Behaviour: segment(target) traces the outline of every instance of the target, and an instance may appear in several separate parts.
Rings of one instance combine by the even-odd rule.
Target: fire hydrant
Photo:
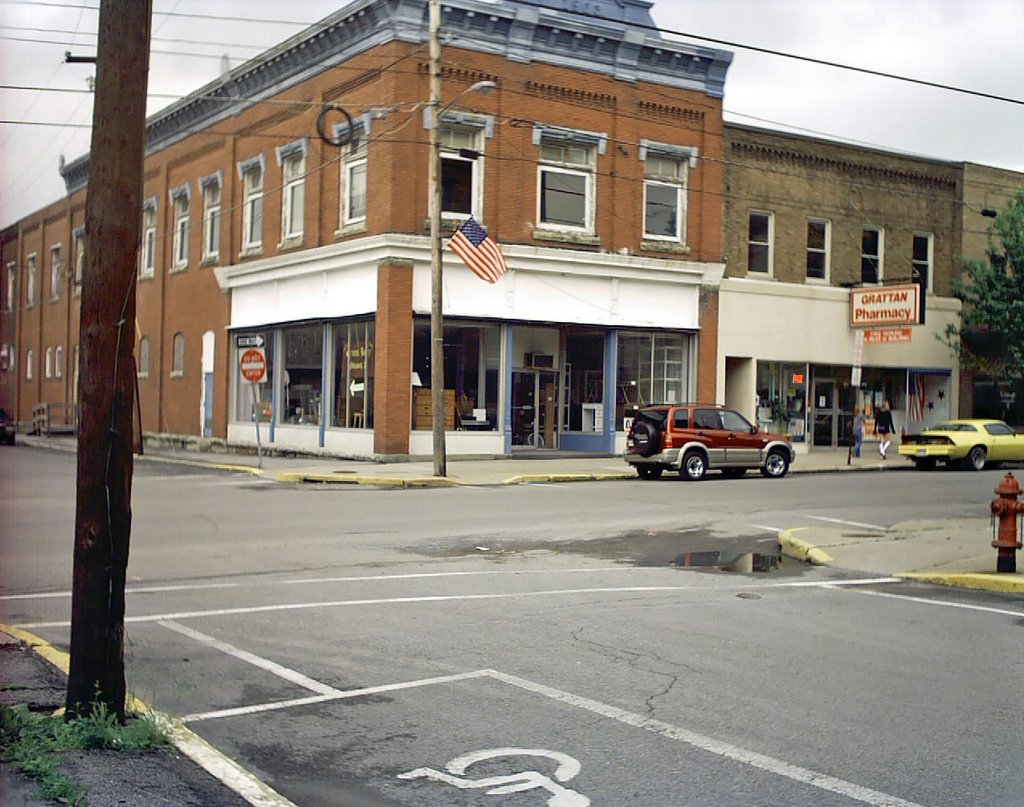
[[[1024,514],[1024,502],[1017,500],[1023,489],[1011,473],[1007,473],[994,491],[1000,497],[991,501],[990,506],[993,517],[994,540],[991,545],[997,549],[997,572],[1016,573],[1016,551],[1024,546],[1017,531],[1017,514]],[[994,523],[998,520],[998,526]]]

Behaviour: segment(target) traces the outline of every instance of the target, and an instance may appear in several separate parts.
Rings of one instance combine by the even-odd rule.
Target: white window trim
[[[673,182],[661,179],[645,178],[644,182],[643,205],[643,227],[642,236],[644,240],[661,241],[672,243],[686,243],[686,182]],[[668,236],[652,233],[647,230],[647,193],[650,185],[655,185],[676,189],[676,206],[677,210],[676,233]]]
[[[595,203],[595,192],[594,171],[582,169],[569,169],[550,163],[543,162],[538,165],[536,214],[537,228],[541,230],[557,232],[567,232],[594,235]],[[559,222],[546,222],[542,220],[543,175],[547,172],[581,176],[585,179],[585,188],[586,202],[584,214],[585,221],[583,225],[572,225]]]
[[[282,161],[282,177],[288,163],[298,163],[297,177],[286,182],[282,179],[281,234],[281,244],[302,240],[304,232],[305,202],[304,204],[306,169],[305,155],[292,154],[285,157]],[[298,223],[298,230],[288,230],[292,217],[292,210],[297,193],[303,193],[303,217]]]
[[[50,247],[50,281],[51,285],[50,294],[50,301],[57,301],[60,297],[61,283],[62,261],[61,251],[63,246],[60,242]]]
[[[806,224],[825,224],[824,269],[824,278],[819,278],[811,277],[806,274],[806,254],[811,251],[809,246],[805,241],[805,281],[809,283],[827,285],[831,284],[831,220],[814,217],[809,217]]]
[[[223,224],[221,215],[223,187],[223,171],[218,171],[213,174],[200,178],[199,184],[203,199],[203,217],[201,261],[214,261],[219,259],[222,224]],[[209,205],[208,192],[211,187],[216,187],[221,195],[216,205]],[[216,232],[217,240],[217,249],[210,249],[211,236]],[[211,225],[211,220],[216,213],[216,230]]]
[[[25,292],[26,308],[34,307],[36,302],[36,296],[37,266],[36,253],[33,252],[26,256],[26,287]]]
[[[186,184],[170,190],[170,198],[172,207],[173,223],[172,252],[172,270],[181,270],[188,266],[190,232],[189,221],[191,213],[191,184]],[[179,202],[184,198],[183,211],[179,211]]]
[[[74,229],[72,233],[73,266],[72,270],[75,294],[80,294],[82,281],[84,274],[85,250],[85,227],[81,226]]]
[[[170,375],[171,378],[181,378],[184,376],[185,356],[185,338],[183,333],[179,332],[172,336],[172,357]],[[175,348],[178,335],[181,336],[182,351],[180,368],[175,368],[176,354]]]
[[[262,250],[262,221],[260,232],[254,234],[255,238],[250,240],[250,233],[252,229],[252,211],[255,202],[263,200],[265,195],[266,175],[266,157],[262,153],[238,163],[239,178],[242,185],[243,198],[242,207],[242,222],[241,249],[243,255],[257,253]],[[261,178],[260,191],[248,195],[246,185],[246,174],[258,169]]]
[[[365,166],[367,181],[368,179],[368,161],[365,151],[361,149],[355,154],[348,157],[342,161],[342,186],[340,219],[343,228],[351,225],[362,224],[366,222],[367,216],[368,200],[364,200],[364,209],[362,215],[349,216],[351,204],[351,171],[361,165]]]
[[[63,377],[63,347],[59,345],[55,348],[54,357],[54,376],[59,379]]]
[[[751,208],[748,212],[747,223],[747,237],[745,241],[746,248],[745,255],[747,264],[746,268],[748,277],[774,277],[774,212]],[[751,242],[750,237],[750,218],[755,215],[766,216],[768,220],[767,251],[767,272],[762,272],[751,269],[749,263],[749,248],[752,243],[759,244],[763,242]]]
[[[6,265],[6,286],[7,294],[5,303],[6,311],[10,312],[14,310],[15,306],[16,288],[16,281],[15,283],[17,265],[15,261],[9,261]]]
[[[136,376],[143,379],[148,378],[149,374],[150,348],[148,336],[141,336],[139,342],[139,368]],[[143,365],[143,352],[142,347],[144,343],[146,347],[145,357],[146,359],[145,365]]]
[[[912,234],[914,239],[920,237],[927,238],[928,244],[928,255],[927,260],[928,272],[926,290],[929,293],[934,293],[934,232],[916,231]],[[916,262],[913,257],[913,238],[912,240],[912,249],[911,258],[913,267]]]
[[[451,111],[442,114],[440,121],[440,129],[452,129],[472,132],[475,140],[473,150],[479,155],[474,159],[461,157],[456,149],[440,145],[441,159],[472,162],[471,214],[467,214],[441,210],[442,220],[458,223],[464,222],[471,216],[480,223],[484,223],[485,142],[494,135],[494,116]],[[428,107],[424,111],[424,126],[428,128],[432,111]]]
[[[155,275],[157,243],[156,245],[157,215],[158,209],[156,197],[151,197],[143,203],[142,210],[143,228],[139,271],[142,278],[151,278]],[[152,214],[152,225],[146,226],[146,215]]]
[[[863,231],[874,231],[878,233],[878,253],[877,257],[878,263],[878,276],[875,285],[882,285],[885,278],[884,266],[885,268],[885,232],[884,227],[872,225],[862,225],[862,243],[860,256],[862,261],[867,255],[863,251]],[[860,279],[863,284],[863,276]]]
[[[443,220],[454,222],[464,222],[471,216],[482,224],[483,214],[483,150],[477,149],[479,156],[475,159],[471,159],[460,156],[458,151],[441,147],[442,171],[444,160],[471,163],[471,212],[467,214],[442,209],[441,214]]]
[[[26,380],[30,381],[33,380],[34,370],[34,353],[32,349],[28,349],[26,355]]]
[[[48,346],[45,351],[44,372],[44,378],[48,380],[52,378],[53,372],[53,348]]]

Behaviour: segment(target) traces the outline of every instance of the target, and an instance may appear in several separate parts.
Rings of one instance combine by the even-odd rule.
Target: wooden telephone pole
[[[131,522],[135,312],[135,276],[141,219],[142,179],[152,0],[101,0],[93,119],[86,212],[86,248],[81,297],[77,493],[69,675],[66,705],[68,718],[89,713],[95,703],[124,720],[126,690],[123,655],[125,590]]]

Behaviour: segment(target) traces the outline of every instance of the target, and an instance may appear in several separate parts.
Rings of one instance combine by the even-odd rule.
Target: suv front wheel
[[[770,452],[761,470],[761,474],[765,477],[770,478],[782,478],[787,474],[789,467],[789,459],[782,450],[775,449]]]
[[[702,479],[707,473],[707,463],[706,458],[702,451],[695,449],[690,449],[684,456],[680,469],[680,476],[687,480],[694,481]]]

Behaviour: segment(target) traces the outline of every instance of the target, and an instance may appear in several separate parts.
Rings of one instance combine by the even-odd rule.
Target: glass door
[[[812,446],[835,446],[836,436],[836,382],[831,380],[815,380],[813,388],[813,441]]]
[[[558,373],[554,371],[525,370],[513,371],[511,403],[512,419],[512,444],[514,448],[555,448],[557,439]]]

